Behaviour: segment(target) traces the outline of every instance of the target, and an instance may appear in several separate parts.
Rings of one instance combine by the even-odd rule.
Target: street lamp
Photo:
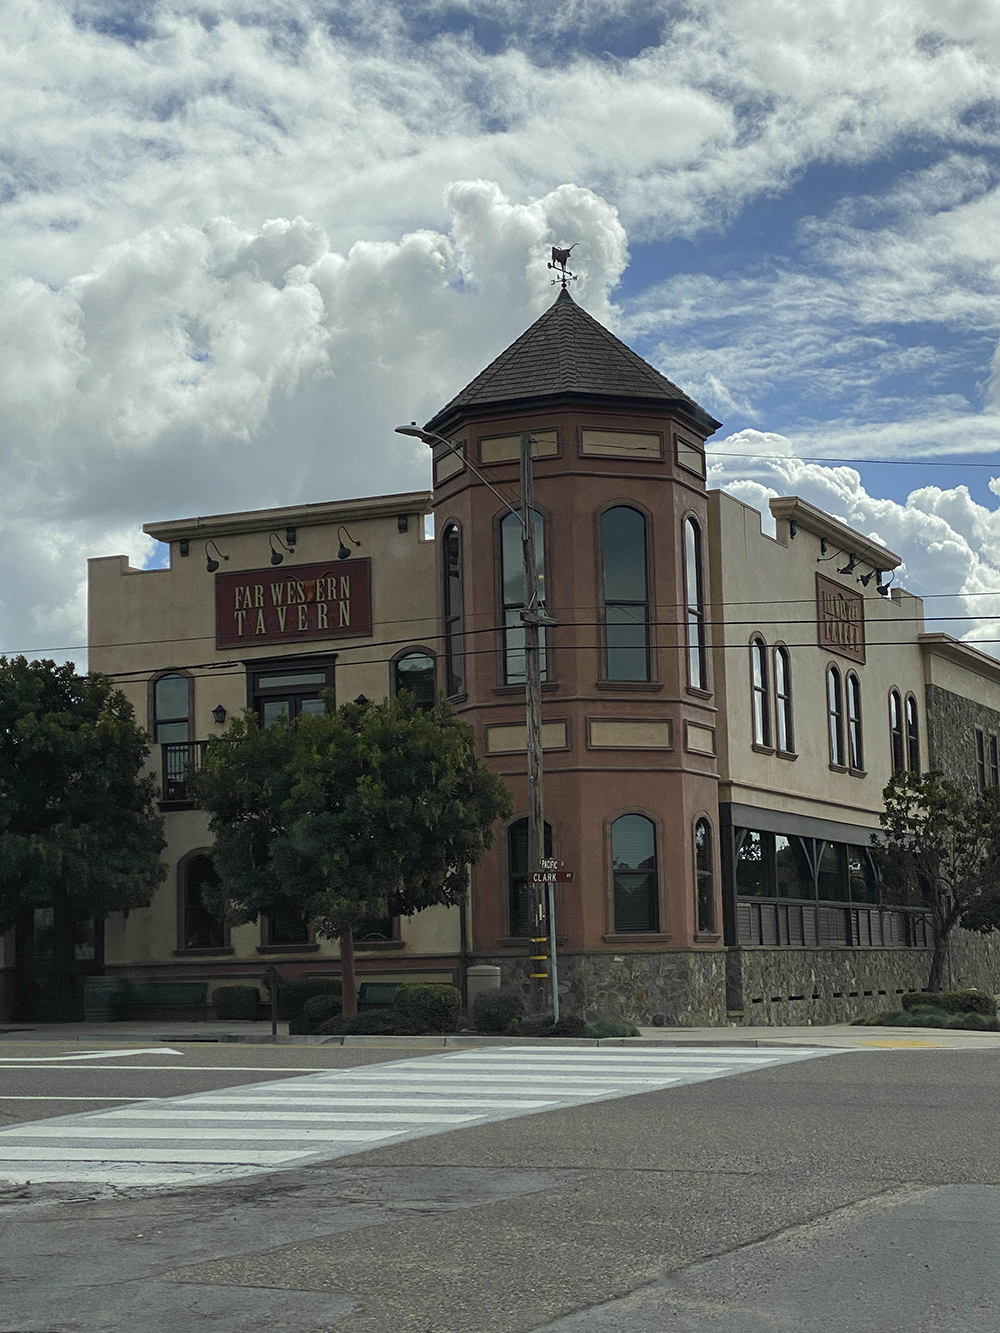
[[[538,585],[534,522],[532,445],[536,442],[529,432],[520,433],[520,508],[515,508],[465,456],[456,444],[436,432],[426,430],[412,424],[395,428],[397,433],[418,438],[430,446],[440,445],[462,458],[463,462],[520,521],[523,567],[523,608],[519,614],[524,627],[528,804],[528,841],[527,852],[533,929],[531,979],[538,983],[547,978],[535,965],[546,960],[545,956],[534,953],[535,946],[547,942],[541,931],[544,917],[543,890],[533,877],[540,869],[544,848],[543,833],[544,827],[540,663],[540,628],[557,626],[559,622],[541,610]],[[553,1019],[558,1022],[559,1010],[553,896],[549,891],[549,933]],[[537,986],[535,1010],[540,1011],[543,1003],[543,987]]]

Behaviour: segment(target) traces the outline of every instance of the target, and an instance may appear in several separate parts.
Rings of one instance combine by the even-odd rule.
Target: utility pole
[[[533,497],[533,438],[529,432],[522,432],[520,438],[520,471],[524,604],[521,616],[524,626],[528,804],[527,868],[530,894],[530,929],[529,974],[532,980],[530,1012],[537,1014],[543,1012],[546,1006],[549,975],[546,949],[548,932],[545,927],[545,895],[543,886],[534,881],[544,853],[544,823],[541,696],[540,626],[551,619],[540,612]]]

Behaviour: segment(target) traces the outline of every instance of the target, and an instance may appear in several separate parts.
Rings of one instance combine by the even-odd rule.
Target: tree
[[[23,909],[45,906],[70,909],[76,918],[103,917],[109,912],[146,905],[165,872],[159,853],[165,845],[156,800],[155,777],[142,774],[148,754],[148,738],[136,722],[131,704],[106,676],[79,676],[71,663],[0,657],[0,930],[9,928]]]
[[[880,817],[882,832],[872,843],[882,874],[884,899],[902,904],[915,904],[929,908],[935,930],[928,990],[940,991],[950,935],[956,925],[986,933],[1000,927],[1000,788],[988,787],[972,796],[938,771],[921,776],[910,772],[895,773],[883,791],[885,808]]]
[[[466,898],[468,866],[479,861],[492,842],[492,824],[512,811],[505,782],[476,760],[473,732],[441,701],[428,713],[405,694],[377,703],[348,703],[321,716],[303,715],[292,725],[261,726],[250,712],[235,720],[225,734],[210,740],[196,786],[216,840],[213,858],[221,877],[218,902],[236,923],[289,911],[307,917],[321,936],[340,939],[345,1015],[356,1013],[353,937],[360,924],[377,917],[409,915],[436,904],[456,905]]]

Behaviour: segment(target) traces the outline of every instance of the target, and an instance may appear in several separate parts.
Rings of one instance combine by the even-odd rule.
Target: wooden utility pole
[[[546,618],[540,606],[534,524],[532,436],[527,432],[521,432],[520,473],[524,599],[523,608],[526,708],[528,805],[527,862],[531,937],[529,957],[532,982],[530,1012],[540,1014],[548,1007],[548,968],[544,889],[534,881],[544,853],[544,820],[541,707],[540,625]]]

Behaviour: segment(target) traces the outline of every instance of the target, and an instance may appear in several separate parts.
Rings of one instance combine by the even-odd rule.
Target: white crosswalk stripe
[[[15,1125],[0,1132],[0,1181],[77,1182],[158,1187],[192,1184],[323,1161],[414,1138],[559,1108],[653,1091],[837,1053],[829,1048],[580,1048],[494,1047],[480,1048],[262,1082]]]

